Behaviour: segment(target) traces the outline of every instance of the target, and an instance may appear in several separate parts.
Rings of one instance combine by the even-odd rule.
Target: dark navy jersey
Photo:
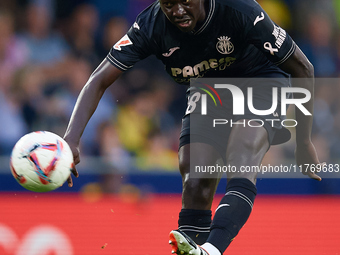
[[[167,72],[176,82],[188,84],[191,78],[207,77],[288,77],[277,65],[283,63],[295,50],[296,46],[285,30],[275,24],[255,0],[209,0],[209,9],[206,16],[206,20],[200,28],[189,33],[184,33],[168,21],[161,9],[158,1],[152,4],[137,17],[136,21],[124,37],[114,45],[107,57],[112,64],[122,71],[128,70],[137,62],[153,54],[164,63]]]

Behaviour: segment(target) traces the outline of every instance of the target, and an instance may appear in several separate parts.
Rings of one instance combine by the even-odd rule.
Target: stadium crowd
[[[9,155],[16,141],[23,135],[29,132],[39,130],[47,130],[63,135],[78,94],[92,72],[113,46],[127,31],[140,11],[150,4],[154,0],[117,0],[113,1],[95,0],[2,0],[0,6],[0,155]],[[83,136],[81,152],[83,156],[101,156],[112,168],[120,172],[125,172],[133,168],[141,170],[158,169],[171,171],[177,169],[178,137],[185,103],[185,87],[178,85],[169,78],[164,71],[161,62],[157,65],[154,58],[149,58],[135,66],[132,70],[125,73],[116,84],[108,89],[100,103]],[[340,34],[338,33],[340,24],[340,0],[258,0],[276,23],[285,28],[298,43],[314,65],[317,78],[340,78]],[[331,158],[338,159],[340,155],[340,99],[340,86],[335,80],[330,84],[317,84],[313,136],[321,161],[326,161]],[[264,161],[273,163],[277,159],[293,159],[293,143],[288,143],[282,146],[272,147]]]

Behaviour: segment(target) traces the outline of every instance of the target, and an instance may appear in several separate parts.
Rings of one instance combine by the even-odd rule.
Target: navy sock
[[[216,211],[212,224],[210,234],[207,241],[213,245],[223,254],[232,241],[246,222],[251,212],[257,191],[256,186],[252,182],[247,179],[231,179],[228,183],[225,196],[222,199]]]
[[[180,230],[184,232],[197,244],[203,244],[207,239],[209,235],[210,231],[211,221],[211,217],[212,215],[211,210],[200,210],[186,209],[182,209],[179,215],[178,225]]]

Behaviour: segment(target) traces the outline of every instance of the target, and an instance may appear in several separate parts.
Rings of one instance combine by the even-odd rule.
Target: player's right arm
[[[74,108],[66,131],[64,137],[65,140],[69,145],[73,153],[74,159],[74,163],[77,164],[80,162],[79,153],[79,147],[80,139],[87,124],[97,107],[101,98],[106,90],[120,75],[123,72],[117,68],[113,65],[105,58],[103,61],[96,69],[91,75],[87,82],[81,91],[78,97]],[[75,167],[72,169],[72,173],[78,178],[78,173]],[[67,179],[69,187],[72,187],[72,181],[71,176]]]
[[[157,45],[153,36],[154,27],[156,18],[161,12],[159,7],[159,3],[155,2],[146,9],[137,17],[136,21],[129,30],[111,49],[107,56],[92,74],[80,93],[71,116],[64,138],[70,146],[74,156],[74,163],[77,164],[80,162],[79,153],[79,147],[80,139],[87,124],[97,107],[99,102],[105,91],[111,84],[115,82],[122,72],[129,70],[134,64],[147,57],[155,53]],[[74,166],[72,173],[78,178],[78,173]],[[69,176],[68,183],[72,187],[72,180]]]

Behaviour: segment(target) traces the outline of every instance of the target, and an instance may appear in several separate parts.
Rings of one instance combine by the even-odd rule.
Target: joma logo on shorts
[[[183,69],[179,68],[171,68],[171,72],[173,77],[177,77],[181,74],[184,78],[191,77],[195,77],[205,72],[210,69],[212,69],[222,71],[227,67],[234,63],[236,59],[232,57],[225,57],[227,58],[222,58],[218,60],[217,59],[213,59],[205,60],[198,64],[192,67],[193,66],[185,66]]]

